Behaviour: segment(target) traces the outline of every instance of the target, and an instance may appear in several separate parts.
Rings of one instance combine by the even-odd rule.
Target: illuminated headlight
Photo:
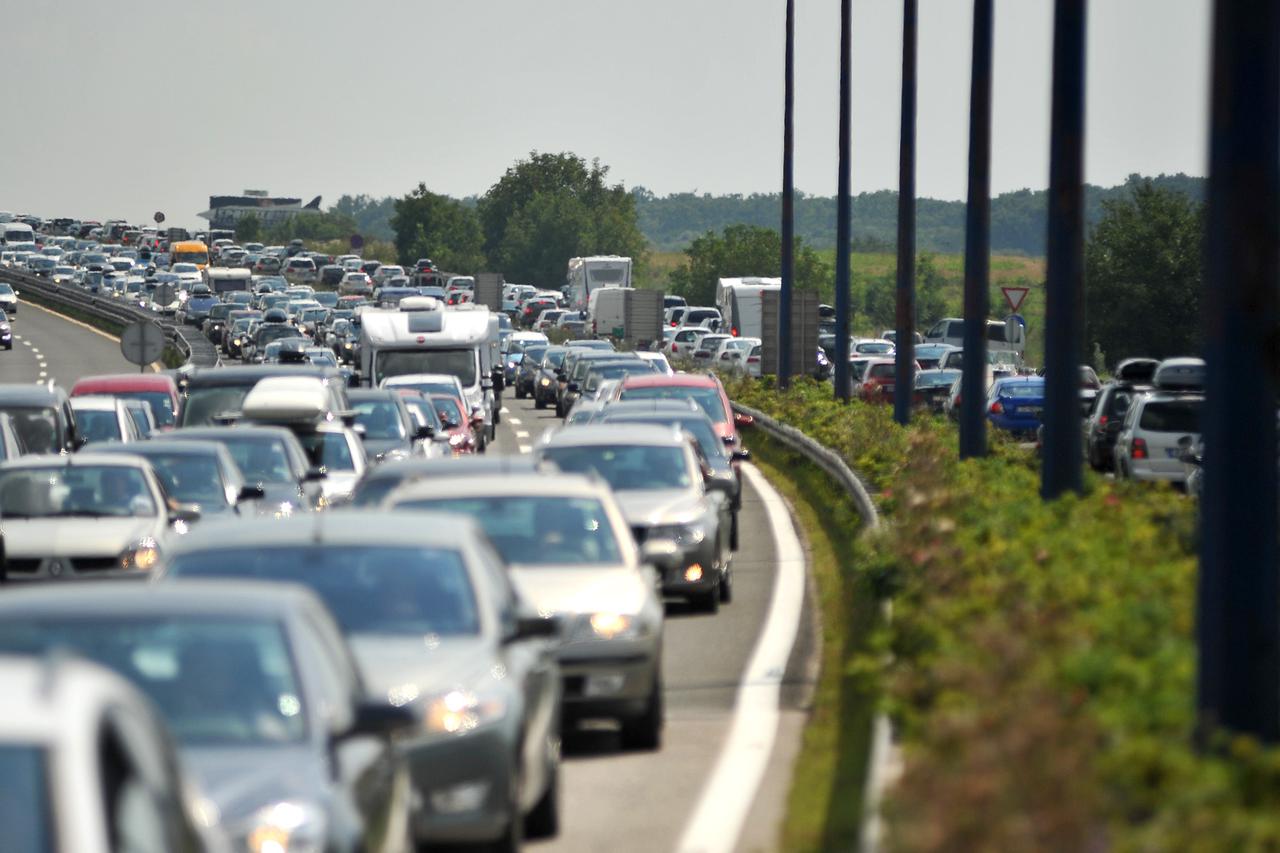
[[[703,542],[706,537],[706,531],[698,524],[681,524],[679,525],[663,525],[651,527],[646,539],[667,539],[673,541],[678,547],[687,547],[697,545]]]
[[[469,691],[453,690],[430,701],[425,705],[424,726],[429,733],[463,735],[486,724],[500,720],[507,714],[507,702],[498,696],[481,697]]]
[[[466,444],[468,440],[466,435],[461,434],[450,435],[449,441],[450,447],[458,448]]]
[[[244,837],[246,846],[250,853],[318,853],[325,849],[326,822],[324,814],[318,807],[308,803],[280,802],[259,810],[254,816]]]
[[[578,618],[572,634],[572,640],[580,641],[626,639],[635,639],[648,634],[648,625],[634,615],[611,612],[598,612],[591,614],[585,614]]]
[[[540,384],[544,387],[548,387],[551,383],[550,379],[545,377],[541,379]]]
[[[152,570],[159,560],[159,552],[156,541],[150,538],[146,538],[135,543],[121,553],[119,560],[120,568],[130,570],[143,572]]]

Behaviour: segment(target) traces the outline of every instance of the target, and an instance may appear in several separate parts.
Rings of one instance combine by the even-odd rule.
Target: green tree
[[[893,327],[896,322],[897,289],[896,274],[888,273],[870,281],[863,294],[863,312],[870,325],[877,331]]]
[[[1176,191],[1157,186],[1148,180],[1131,182],[1129,197],[1103,202],[1104,213],[1091,232],[1086,248],[1086,352],[1098,346],[1112,364],[1131,356],[1167,357],[1199,352],[1201,339],[1202,251],[1204,228],[1203,205]]]
[[[945,277],[937,267],[934,256],[930,253],[922,253],[917,258],[916,281],[916,308],[917,326],[923,330],[945,316],[949,310],[944,290]]]
[[[242,244],[248,242],[258,242],[262,229],[261,221],[256,214],[249,214],[240,218],[237,222],[235,228],[235,239]]]
[[[685,251],[686,261],[671,274],[672,291],[683,296],[693,304],[709,305],[713,303],[717,281],[721,277],[759,276],[776,277],[781,275],[781,236],[777,230],[759,226],[738,224],[725,227],[721,233],[708,232],[696,238]],[[815,251],[797,237],[794,252],[795,285],[800,289],[819,290],[830,277],[830,271]]]
[[[473,210],[456,200],[429,191],[421,182],[413,191],[395,202],[395,210],[391,218],[398,258],[403,265],[413,264],[418,258],[430,257],[441,270],[456,272],[475,272],[484,267],[483,236],[478,218]]]
[[[517,161],[479,201],[478,208],[486,256],[513,281],[525,281],[546,286],[557,286],[563,281],[569,257],[594,254],[615,254],[629,256],[642,268],[647,254],[647,242],[638,225],[635,197],[621,185],[607,184],[608,168],[595,161],[588,165],[584,159],[571,153],[543,154],[532,152],[527,160]]]

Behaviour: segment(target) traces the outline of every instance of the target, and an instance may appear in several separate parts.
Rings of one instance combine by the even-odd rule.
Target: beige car
[[[638,548],[625,519],[606,484],[579,476],[552,474],[519,474],[434,479],[410,484],[391,493],[382,505],[387,508],[464,514],[478,520],[508,565],[512,579],[522,596],[544,615],[559,615],[563,628],[559,657],[563,683],[563,713],[567,723],[585,719],[607,718],[619,720],[624,747],[655,750],[660,744],[663,719],[661,660],[664,614],[654,564],[664,567],[678,558],[672,543],[654,542],[646,552]]]

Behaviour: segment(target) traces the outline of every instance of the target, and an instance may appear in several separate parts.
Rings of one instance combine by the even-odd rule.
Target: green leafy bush
[[[870,574],[879,590],[894,597],[894,617],[878,646],[891,659],[855,657],[846,666],[878,671],[881,693],[901,732],[906,769],[888,804],[891,847],[907,850],[1280,850],[1280,751],[1239,738],[1219,738],[1214,750],[1194,748],[1194,687],[1195,505],[1174,491],[1089,478],[1086,494],[1046,504],[1040,500],[1034,454],[995,436],[989,458],[958,462],[955,429],[944,421],[921,417],[905,430],[894,425],[889,407],[834,403],[828,387],[805,382],[782,394],[766,382],[729,382],[731,396],[801,429],[843,455],[870,483],[888,522],[871,543],[871,556],[849,571]]]

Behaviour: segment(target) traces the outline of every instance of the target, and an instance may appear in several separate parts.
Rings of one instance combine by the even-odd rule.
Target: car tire
[[[736,552],[739,548],[739,512],[735,510],[732,515],[730,534],[730,549]]]
[[[695,606],[701,611],[709,615],[714,615],[718,613],[721,600],[721,583],[717,583],[715,587],[710,591],[698,597],[694,602]]]
[[[560,766],[558,760],[551,769],[547,787],[542,796],[534,807],[524,819],[524,837],[542,839],[554,837],[559,833],[560,795]]]
[[[545,410],[547,407],[547,402],[535,392],[534,399],[534,403],[535,409],[540,410]]]
[[[647,702],[645,711],[637,717],[623,721],[621,733],[622,744],[626,749],[636,751],[656,751],[661,747],[662,731],[664,720],[662,683],[660,677],[655,677],[653,688]]]
[[[719,603],[726,604],[731,603],[733,595],[732,576],[730,569],[726,569],[718,586],[719,592]]]
[[[523,391],[519,383],[517,382],[514,389],[514,395],[516,399],[524,399],[526,395]]]

